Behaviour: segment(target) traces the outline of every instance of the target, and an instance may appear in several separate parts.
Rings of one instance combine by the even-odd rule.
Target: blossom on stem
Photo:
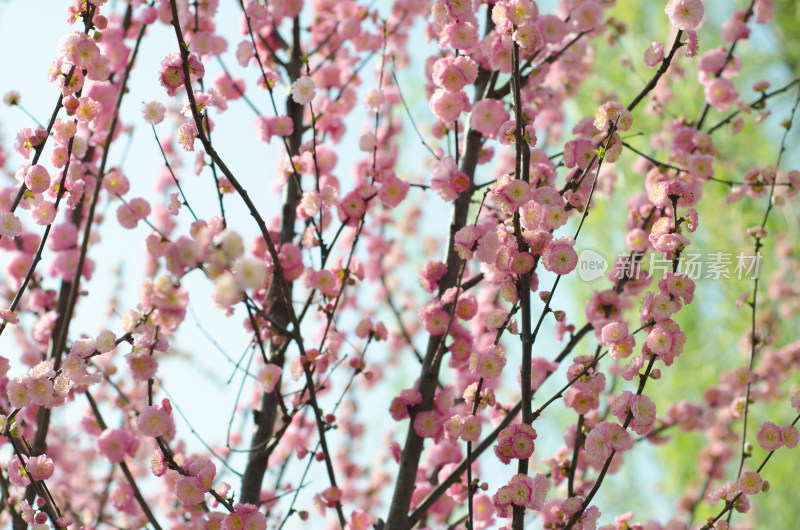
[[[767,451],[774,451],[782,446],[781,432],[778,426],[771,422],[767,421],[762,424],[757,433],[757,442],[761,448]]]
[[[301,105],[307,104],[313,100],[316,94],[316,86],[313,80],[307,76],[302,76],[292,83],[291,90],[291,98],[297,103]]]
[[[695,30],[700,24],[704,15],[704,5],[702,0],[669,0],[665,8],[665,11],[672,25],[679,30]]]

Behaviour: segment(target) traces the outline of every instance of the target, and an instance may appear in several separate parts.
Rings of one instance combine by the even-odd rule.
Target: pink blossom
[[[85,124],[97,119],[103,109],[103,104],[87,96],[82,96],[78,101],[79,105],[75,112],[75,116],[79,123],[83,123]]]
[[[473,415],[470,415],[463,418],[463,426],[461,434],[461,438],[466,441],[476,442],[480,437],[482,431],[482,427],[479,418]]]
[[[157,372],[158,366],[157,361],[145,351],[139,351],[135,350],[125,356],[129,369],[134,380],[139,381],[147,381],[153,378]]]
[[[275,116],[266,118],[256,117],[255,129],[256,135],[259,140],[269,143],[273,136],[278,136],[283,137],[291,135],[293,131],[293,122],[289,116]]]
[[[729,80],[721,78],[714,78],[706,84],[704,93],[707,102],[719,110],[724,111],[738,99],[738,94],[732,82]]]
[[[353,220],[358,219],[363,215],[366,210],[366,202],[355,192],[350,192],[340,201],[338,211],[342,220]]]
[[[512,35],[513,40],[523,49],[532,52],[538,49],[542,46],[544,39],[538,25],[533,23],[528,23],[516,28]]]
[[[516,121],[512,119],[509,119],[501,125],[497,133],[498,138],[499,142],[503,145],[511,145],[515,143],[516,139]]]
[[[152,100],[143,104],[141,111],[144,120],[151,125],[156,125],[162,122],[167,108],[161,103],[156,100]]]
[[[550,242],[542,255],[544,267],[548,270],[557,274],[562,275],[570,273],[575,267],[578,260],[578,256],[574,249],[574,240],[571,238],[559,238]]]
[[[539,24],[542,35],[545,41],[549,43],[557,43],[561,41],[567,32],[567,25],[557,16],[550,14],[546,14],[539,17]]]
[[[519,474],[512,477],[509,482],[508,487],[511,503],[517,506],[525,506],[531,502],[533,490],[525,475]]]
[[[498,346],[492,346],[482,350],[475,351],[470,358],[470,371],[474,374],[485,379],[490,380],[500,375],[506,363],[506,358],[503,351]]]
[[[464,91],[452,92],[441,89],[437,89],[430,100],[430,108],[436,118],[446,123],[450,123],[456,121],[461,113],[469,110],[470,106],[469,101]]]
[[[179,88],[184,85],[184,73],[180,54],[176,53],[168,54],[162,61],[159,73],[159,78],[162,85],[166,90],[169,96],[174,96]],[[188,62],[188,67],[191,79],[203,77],[205,73],[204,67],[195,54],[190,54]]]
[[[604,345],[618,344],[626,340],[629,335],[627,325],[620,322],[613,322],[604,326],[601,331],[601,340]]]
[[[665,12],[673,26],[680,30],[695,30],[700,24],[704,15],[704,6],[702,0],[669,0],[665,8]]]
[[[38,164],[29,167],[25,177],[25,184],[33,193],[42,193],[50,187],[51,181],[50,175],[45,167]]]
[[[477,28],[470,22],[462,21],[449,24],[443,28],[440,37],[440,47],[450,46],[465,53],[471,53],[478,44],[479,41]]]
[[[443,432],[443,426],[441,421],[439,420],[435,411],[425,411],[418,413],[414,419],[413,425],[416,432],[421,438],[440,438]]]
[[[796,447],[800,438],[800,434],[797,428],[790,424],[784,424],[780,426],[780,435],[781,443],[790,449]]]
[[[576,6],[571,15],[577,31],[586,31],[596,27],[600,24],[603,14],[603,9],[598,3],[591,0],[586,0]]]
[[[504,106],[500,101],[493,99],[483,99],[474,105],[471,116],[471,127],[488,137],[495,137],[503,124],[508,121],[509,115],[506,111]]]
[[[53,460],[46,455],[42,454],[31,458],[25,463],[25,470],[30,474],[32,479],[39,481],[48,479],[53,473],[55,467]]]
[[[613,449],[607,431],[608,422],[601,422],[592,429],[587,436],[584,443],[587,454],[592,458],[599,461],[604,460],[610,456]]]
[[[191,476],[181,476],[175,481],[174,492],[177,498],[186,506],[193,506],[201,503],[205,499],[204,490],[198,478]]]
[[[177,138],[178,142],[185,151],[194,151],[194,144],[198,133],[196,125],[192,122],[188,122],[181,125],[178,130]]]
[[[760,492],[763,484],[763,480],[756,471],[744,471],[736,482],[737,487],[746,495],[754,495]]]
[[[109,494],[109,503],[118,510],[124,511],[128,512],[132,510],[136,502],[135,496],[132,487],[128,484],[124,482],[118,482],[112,489]]]
[[[10,482],[17,487],[24,488],[30,484],[29,478],[23,474],[24,468],[20,461],[18,456],[15,453],[8,462],[7,471]]]
[[[14,238],[21,234],[22,230],[22,225],[20,219],[14,214],[10,212],[0,212],[0,236],[10,238]]]
[[[600,106],[595,116],[594,123],[595,128],[599,131],[607,131],[610,127],[616,123],[617,131],[628,131],[632,125],[632,114],[620,103],[615,101],[611,101]]]
[[[385,206],[392,208],[396,207],[404,200],[407,195],[410,185],[407,181],[401,179],[394,176],[391,176],[384,181],[378,191],[378,197]]]
[[[790,401],[791,406],[798,412],[800,412],[800,390],[796,390],[791,394]]]
[[[49,201],[43,201],[32,207],[31,212],[32,216],[37,224],[42,225],[49,225],[55,220],[56,212],[54,204]]]
[[[465,56],[461,56],[456,58],[450,57],[440,58],[434,63],[432,76],[435,84],[439,87],[451,92],[458,92],[466,86],[475,82],[478,74],[478,67],[474,60]]]
[[[504,0],[498,3],[492,13],[493,20],[500,30],[506,32],[513,26],[518,26],[536,21],[539,15],[538,7],[536,3],[530,0]]]
[[[231,78],[223,71],[214,81],[213,85],[221,96],[227,100],[232,101],[241,98],[246,90],[246,84],[242,78]],[[253,2],[248,5],[258,5]]]
[[[120,463],[127,457],[133,456],[137,448],[139,443],[138,439],[130,435],[128,431],[121,429],[106,429],[98,440],[97,447],[99,452],[109,461],[113,463]]]
[[[511,494],[509,487],[506,485],[498,489],[492,499],[495,509],[497,517],[506,517],[510,516]]]
[[[161,436],[174,427],[174,423],[170,414],[163,406],[148,406],[143,408],[138,417],[137,422],[137,428],[144,436],[153,437]]]
[[[753,7],[754,12],[756,16],[756,22],[760,24],[769,24],[774,19],[776,10],[774,0],[756,0]]]
[[[307,76],[302,76],[292,83],[291,94],[292,99],[297,103],[301,105],[305,105],[311,102],[314,98],[316,94],[316,86],[313,80]]]
[[[279,380],[282,372],[282,368],[274,364],[267,364],[259,371],[258,382],[264,392],[269,393],[273,391]]]

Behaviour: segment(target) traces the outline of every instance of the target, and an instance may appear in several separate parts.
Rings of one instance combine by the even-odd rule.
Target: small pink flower
[[[629,334],[627,326],[623,323],[619,322],[614,322],[604,326],[601,331],[601,340],[604,345],[608,345],[620,343],[626,340]]]
[[[539,17],[539,25],[544,39],[549,43],[556,43],[561,41],[567,32],[567,27],[563,20],[556,16],[551,14],[547,14]]]
[[[482,431],[482,427],[479,419],[475,415],[470,415],[463,418],[463,427],[461,437],[464,441],[469,441],[474,442],[479,439]]]
[[[184,75],[181,56],[175,52],[166,56],[162,61],[159,73],[159,77],[161,84],[166,90],[169,96],[174,96],[179,88],[184,85]]]
[[[661,42],[655,41],[647,49],[644,54],[644,61],[647,66],[651,68],[654,67],[658,64],[663,60],[664,56],[663,44]]]
[[[13,238],[17,237],[22,231],[22,224],[19,218],[14,214],[10,212],[0,212],[0,236],[4,237]]]
[[[782,444],[781,433],[780,429],[772,422],[764,422],[759,429],[757,435],[757,441],[761,448],[767,451],[774,451],[781,447]]]
[[[147,351],[135,350],[125,356],[129,369],[134,380],[139,381],[148,381],[154,377],[158,368],[158,363]]]
[[[530,484],[525,480],[526,476],[519,474],[521,475],[515,475],[509,482],[508,487],[511,503],[518,506],[526,506],[531,501],[533,492]]]
[[[205,499],[204,491],[199,479],[197,477],[189,476],[181,476],[176,481],[174,487],[174,492],[177,498],[186,506],[194,506],[199,504]]]
[[[466,21],[452,22],[443,28],[440,35],[440,47],[452,46],[455,49],[462,51],[468,54],[472,52],[477,46],[479,42],[478,32],[476,26]]]
[[[463,431],[464,423],[464,418],[461,414],[456,414],[448,419],[444,424],[444,433],[447,439],[454,440],[459,439]]]
[[[135,228],[138,224],[138,220],[136,215],[132,208],[127,204],[121,204],[117,211],[117,219],[121,226],[127,229],[131,229]]]
[[[445,334],[449,320],[449,314],[441,308],[428,313],[423,320],[423,325],[428,333],[435,336]]]
[[[29,485],[29,478],[23,475],[23,467],[17,455],[13,455],[10,460],[7,467],[8,477],[12,484],[19,487],[24,488]]]
[[[385,179],[378,190],[378,197],[385,206],[392,208],[396,207],[399,203],[403,201],[407,195],[410,185],[408,182],[394,176],[391,176]]]
[[[763,484],[763,480],[756,471],[746,471],[741,474],[735,485],[745,494],[750,495],[754,495],[760,492]]]
[[[366,210],[366,202],[354,191],[349,193],[340,201],[338,210],[341,220],[353,220],[358,219],[363,215]]]
[[[453,92],[459,91],[467,85],[474,83],[477,78],[478,70],[477,63],[469,57],[461,56],[457,58],[449,57],[440,58],[434,63],[432,75],[433,80],[436,85],[448,91]]]
[[[798,412],[800,412],[800,390],[798,390],[793,392],[790,399],[790,403],[793,408]]]
[[[18,314],[14,311],[9,310],[11,309],[0,309],[0,319],[8,323],[13,324],[19,324],[19,319]]]
[[[704,92],[706,100],[709,104],[721,111],[725,110],[737,100],[738,94],[732,82],[729,80],[721,78],[714,78],[706,84]]]
[[[509,507],[511,504],[511,494],[508,486],[501,486],[492,498],[497,517],[507,517],[509,514]]]
[[[99,451],[109,462],[116,463],[120,463],[127,457],[133,455],[138,447],[138,439],[130,435],[127,431],[120,429],[106,429],[98,440],[97,446]]]
[[[26,186],[34,193],[42,193],[50,187],[51,181],[50,175],[46,168],[38,164],[36,164],[29,168],[25,177]]]
[[[791,449],[797,446],[798,442],[800,438],[800,434],[797,428],[790,424],[785,424],[780,427],[780,435],[781,441],[786,447]]]
[[[423,438],[440,438],[443,432],[443,426],[435,411],[424,411],[417,414],[413,422],[416,433]]]
[[[430,100],[430,108],[435,117],[445,123],[451,123],[457,120],[462,112],[468,111],[470,107],[469,101],[466,95],[463,91],[451,92],[441,89],[437,89]]]
[[[470,371],[474,374],[485,379],[490,380],[500,375],[506,363],[506,358],[501,349],[495,345],[491,347],[474,352],[470,359]]]
[[[702,0],[669,0],[665,8],[665,12],[673,26],[684,31],[696,29],[700,24],[704,15],[704,6]]]
[[[42,201],[31,209],[32,216],[37,224],[42,225],[49,225],[55,220],[56,212],[54,204],[49,201]]]
[[[634,443],[633,439],[630,434],[619,424],[612,422],[607,422],[608,424],[606,431],[606,436],[613,450],[617,452],[620,452],[628,450],[632,448]]]
[[[494,99],[483,99],[474,105],[471,116],[471,127],[488,137],[496,137],[501,126],[509,119],[509,115],[501,101]]]
[[[53,474],[54,468],[53,460],[44,454],[30,458],[25,465],[25,469],[31,476],[35,480],[46,480]]]
[[[151,125],[156,125],[163,121],[166,111],[166,107],[161,103],[156,100],[152,100],[143,104],[141,111],[144,120]]]
[[[292,99],[297,103],[301,105],[307,104],[313,100],[316,94],[316,86],[313,80],[307,76],[303,76],[292,83],[291,94]]]
[[[174,425],[172,418],[169,412],[160,406],[146,406],[140,413],[137,420],[137,428],[144,436],[153,437],[157,437],[162,435],[169,431]]]
[[[109,503],[118,510],[126,511],[132,509],[136,501],[132,487],[128,484],[124,482],[120,482],[113,488],[109,494]]]
[[[78,99],[79,105],[75,112],[75,116],[79,123],[87,123],[91,122],[97,118],[103,109],[103,105],[99,102],[87,96],[84,96]]]
[[[598,3],[591,0],[586,0],[579,4],[576,7],[571,14],[573,20],[578,31],[586,31],[596,27],[600,24],[603,14],[603,9]]]
[[[257,381],[259,385],[265,393],[269,393],[273,391],[278,382],[282,372],[282,368],[280,366],[273,364],[266,364],[259,372]]]
[[[776,10],[774,0],[756,0],[754,6],[753,6],[756,17],[756,22],[759,24],[769,24],[774,19]]]
[[[626,131],[630,129],[633,120],[631,112],[626,109],[622,104],[616,101],[612,101],[601,105],[596,113],[594,121],[594,126],[600,131],[607,131],[615,122],[618,131]]]
[[[178,130],[177,139],[178,142],[185,151],[194,151],[194,144],[198,132],[194,122],[188,122],[181,125]]]
[[[574,249],[574,240],[571,238],[561,238],[551,241],[542,255],[544,268],[559,275],[564,275],[570,273],[575,267],[578,260],[578,256]]]
[[[509,146],[516,142],[516,121],[512,119],[509,119],[501,125],[497,133],[498,141],[503,145]]]
[[[607,434],[607,428],[608,422],[601,422],[594,427],[587,436],[584,443],[587,454],[592,458],[600,461],[604,460],[610,456],[613,449]]]

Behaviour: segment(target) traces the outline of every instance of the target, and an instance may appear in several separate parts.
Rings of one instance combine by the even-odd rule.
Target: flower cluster
[[[494,447],[494,451],[499,460],[505,464],[509,464],[511,459],[527,459],[533,454],[535,447],[534,441],[537,436],[536,431],[528,424],[521,423],[507,427],[500,432],[497,439],[498,443]]]
[[[544,474],[538,474],[534,477],[522,474],[517,474],[510,479],[507,485],[501,487],[492,498],[497,516],[502,517],[509,517],[513,505],[539,511],[543,508],[550,486],[550,481]]]

